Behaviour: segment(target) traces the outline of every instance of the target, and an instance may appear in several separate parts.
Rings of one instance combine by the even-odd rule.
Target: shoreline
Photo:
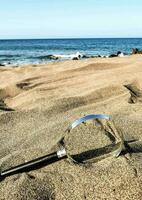
[[[0,62],[0,67],[9,66],[30,65],[39,65],[57,62],[61,62],[75,60],[82,60],[94,58],[105,58],[120,57],[131,56],[131,54],[126,54],[126,55],[120,52],[120,56],[116,54],[104,55],[86,55],[80,54],[78,51],[79,55],[83,58],[79,58],[77,54],[67,55],[62,54],[60,55],[52,54],[54,55],[47,55],[36,57],[42,60],[38,62],[37,62],[32,61],[34,62],[21,63],[23,62],[19,63],[18,61],[14,63],[8,62],[10,63],[5,64],[5,62]],[[70,56],[73,58],[66,58],[67,57],[69,57]],[[65,56],[65,58],[63,57]]]
[[[139,57],[138,53],[137,55],[135,55],[129,54],[131,55],[127,55],[120,57],[117,56],[113,57],[106,57],[108,56],[104,57],[96,56],[80,59],[76,60],[69,59],[61,60],[56,60],[50,61],[46,63],[47,62],[39,63],[33,63],[17,64],[11,64],[0,66],[0,69],[5,68],[12,68],[10,67],[14,68],[19,67],[34,66],[52,65],[57,64],[68,62],[84,62],[94,60],[100,60],[100,61],[105,59],[108,60],[108,59],[110,60],[114,58],[122,59],[125,58],[134,56],[138,56]]]

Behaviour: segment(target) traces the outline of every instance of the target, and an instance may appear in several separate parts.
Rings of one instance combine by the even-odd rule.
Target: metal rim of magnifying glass
[[[91,115],[87,115],[74,121],[66,130],[66,131],[68,135],[71,131],[71,130],[75,128],[83,123],[84,123],[90,120],[100,119],[104,119],[108,121],[112,121],[110,120],[110,116],[103,114],[89,114]],[[118,147],[115,151],[109,152],[112,153],[113,157],[118,157],[120,154],[122,150],[123,146],[123,140],[121,136],[119,135],[117,135],[117,136],[117,140],[116,138],[116,136],[112,135],[114,136],[117,141],[118,137],[119,137],[119,143]],[[87,164],[84,162],[80,162],[77,160],[76,160],[69,154],[65,144],[64,145],[64,149],[65,147],[66,154],[69,159],[70,160],[74,163],[83,164]],[[111,135],[113,134],[111,133],[110,133]],[[117,142],[116,145],[118,144]]]

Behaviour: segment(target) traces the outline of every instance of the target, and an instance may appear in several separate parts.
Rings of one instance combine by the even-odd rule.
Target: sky
[[[0,39],[44,38],[95,38],[118,37],[142,37],[142,0],[0,0]]]

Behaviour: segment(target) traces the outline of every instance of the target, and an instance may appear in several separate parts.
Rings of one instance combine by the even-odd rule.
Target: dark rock
[[[83,55],[82,58],[90,58],[92,56]]]
[[[111,54],[110,56],[109,54],[109,58],[116,57],[117,57],[119,56],[115,54]]]
[[[97,58],[102,56],[99,55],[94,55],[90,56],[90,58]]]
[[[79,57],[73,57],[72,60],[79,60]]]
[[[87,55],[83,55],[82,58],[95,58],[102,57],[99,55],[89,55],[91,56]]]
[[[123,53],[120,51],[118,51],[117,54],[113,54],[109,55],[109,58],[116,57],[117,57],[121,54]]]
[[[137,48],[133,48],[132,50],[132,54],[142,54],[142,50],[140,50]]]
[[[117,52],[117,56],[121,54],[123,52],[119,51]]]
[[[5,66],[5,65],[0,63],[0,66]]]
[[[79,53],[78,58],[79,59],[81,59],[81,55]]]

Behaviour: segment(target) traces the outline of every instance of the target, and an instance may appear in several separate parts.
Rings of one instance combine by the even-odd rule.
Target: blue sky
[[[0,0],[0,39],[11,38],[53,38],[96,37],[142,37],[142,0]]]

